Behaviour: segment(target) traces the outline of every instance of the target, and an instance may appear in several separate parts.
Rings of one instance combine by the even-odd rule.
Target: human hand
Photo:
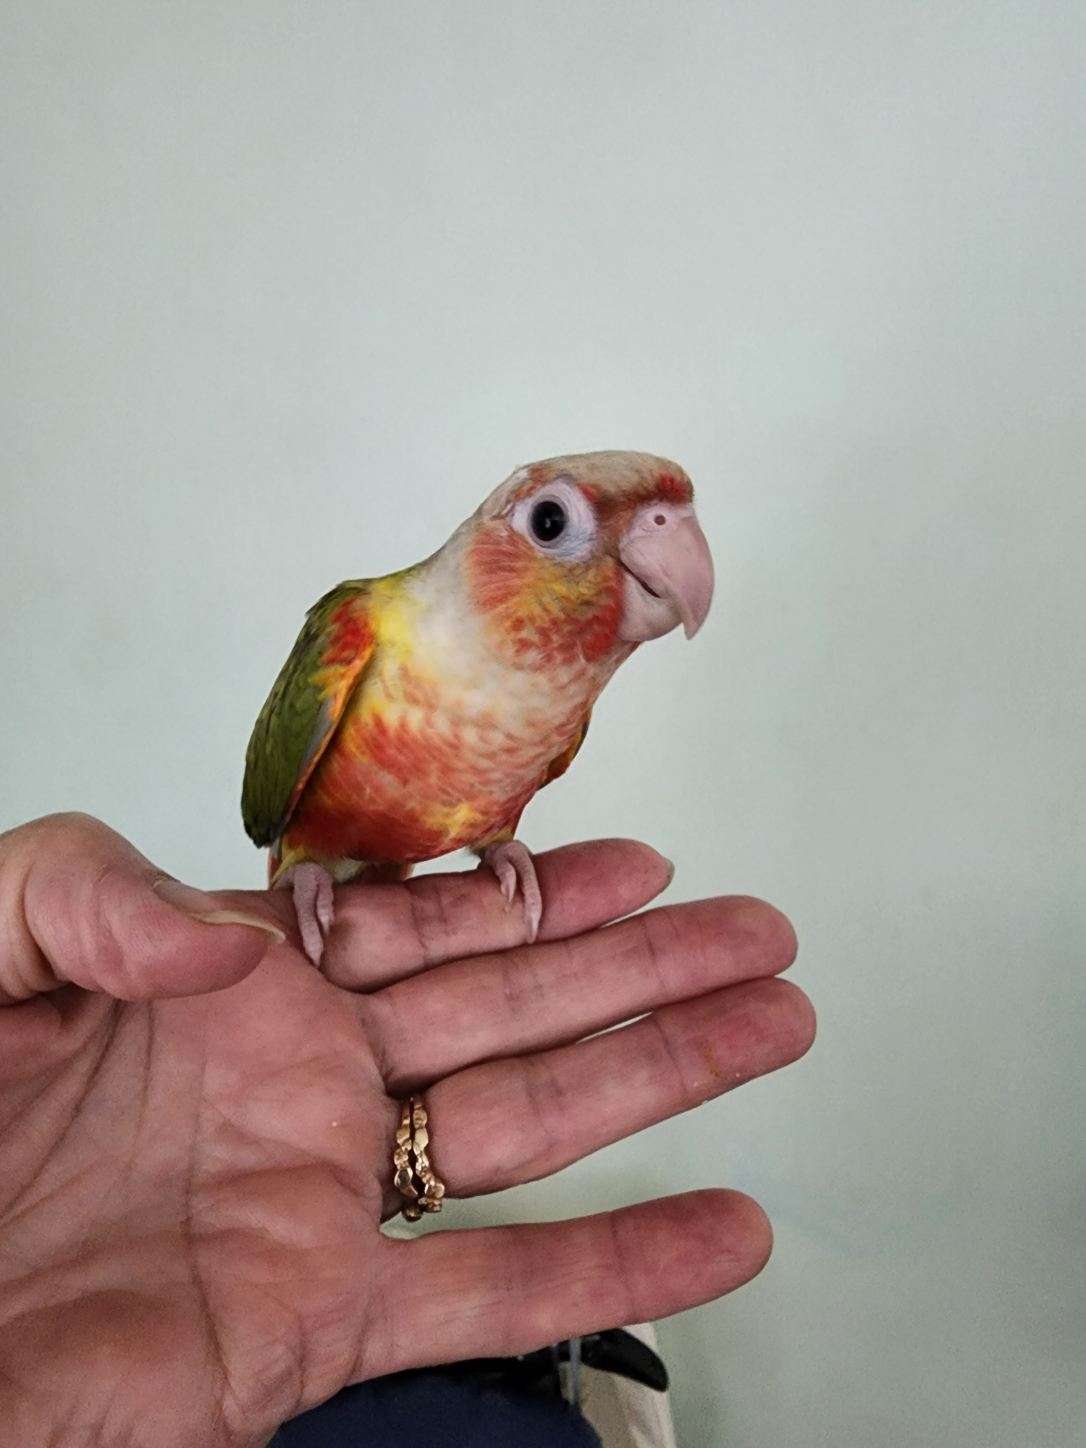
[[[321,973],[300,954],[289,893],[233,892],[187,898],[153,888],[164,875],[106,826],[82,816],[54,816],[0,836],[0,1422],[19,1445],[124,1443],[145,1448],[236,1448],[263,1443],[280,1423],[349,1383],[406,1367],[486,1354],[516,1354],[577,1333],[665,1315],[721,1295],[755,1275],[769,1254],[770,1229],[759,1207],[734,1191],[700,1191],[561,1224],[433,1232],[405,1243],[377,1230],[400,1203],[391,1190],[391,1144],[403,1095],[425,1090],[434,1165],[453,1196],[472,1196],[543,1176],[611,1142],[795,1059],[810,1045],[814,1018],[803,994],[773,977],[794,958],[792,928],[769,906],[739,898],[670,906],[599,928],[649,901],[669,882],[668,864],[646,846],[618,841],[578,845],[537,857],[546,908],[538,944],[522,946],[523,912],[505,910],[493,879],[477,872],[341,888]],[[191,916],[209,910],[241,911],[280,932]],[[619,1031],[582,1038],[640,1014]]]

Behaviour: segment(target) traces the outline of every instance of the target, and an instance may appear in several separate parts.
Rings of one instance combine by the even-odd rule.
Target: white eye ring
[[[529,496],[521,499],[514,505],[510,518],[511,526],[524,536],[540,553],[566,561],[582,561],[591,554],[597,536],[597,524],[594,510],[580,489],[564,478],[557,478]],[[547,514],[538,512],[540,504],[554,503],[564,516],[564,525],[551,539],[537,532],[538,524]],[[553,526],[555,516],[552,509],[550,517]]]

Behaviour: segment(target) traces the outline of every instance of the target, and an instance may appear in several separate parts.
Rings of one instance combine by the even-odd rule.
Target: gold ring
[[[405,1200],[401,1210],[406,1220],[417,1222],[424,1212],[435,1213],[441,1210],[446,1188],[434,1173],[427,1150],[430,1142],[427,1114],[421,1096],[411,1096],[403,1102],[400,1123],[396,1131],[393,1153],[394,1187]]]

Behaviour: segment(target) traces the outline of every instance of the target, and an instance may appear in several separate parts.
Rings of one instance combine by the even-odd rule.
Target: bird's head
[[[694,513],[692,483],[682,468],[665,459],[638,452],[603,451],[549,459],[518,469],[490,495],[467,525],[465,564],[473,600],[507,636],[514,651],[528,663],[547,656],[595,658],[664,635],[681,623],[690,638],[705,620],[713,593],[713,568],[710,550]]]

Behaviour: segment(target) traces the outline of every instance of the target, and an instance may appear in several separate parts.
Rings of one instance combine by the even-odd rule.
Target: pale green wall
[[[673,900],[731,888],[767,895],[794,916],[804,947],[795,973],[821,1009],[821,1041],[799,1067],[618,1147],[542,1186],[459,1210],[462,1221],[568,1213],[724,1179],[759,1196],[777,1224],[777,1253],[759,1282],[664,1328],[686,1448],[1070,1448],[1084,1409],[1082,1135],[1084,857],[1083,428],[1084,12],[1068,3],[771,3],[731,5],[4,4],[4,386],[0,825],[70,805],[103,814],[170,870],[207,885],[260,879],[235,808],[248,727],[308,602],[339,577],[384,570],[425,553],[517,462],[559,451],[610,445],[673,453],[693,471],[719,567],[718,605],[701,638],[646,648],[605,695],[582,759],[527,815],[530,844],[608,832],[646,837],[678,860]]]

